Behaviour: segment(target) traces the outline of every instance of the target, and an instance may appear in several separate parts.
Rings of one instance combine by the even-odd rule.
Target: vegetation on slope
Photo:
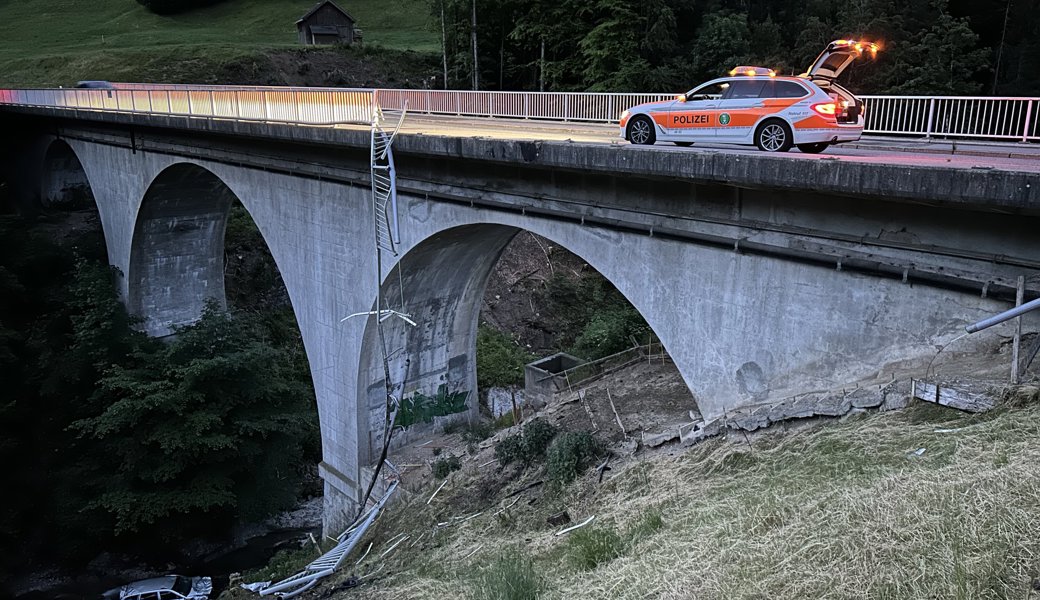
[[[222,74],[219,83],[241,83],[232,78],[256,62],[265,63],[268,50],[298,48],[295,21],[314,5],[314,0],[235,0],[174,15],[156,15],[132,0],[96,0],[89,2],[70,0],[22,0],[0,4],[0,84],[11,86],[69,86],[82,79],[132,80],[178,82],[214,82],[210,74]],[[345,7],[364,32],[365,45],[432,52],[438,47],[424,0],[354,0]]]
[[[0,504],[0,547],[21,549],[0,558],[0,579],[36,560],[78,565],[104,550],[138,552],[142,558],[158,555],[168,562],[180,543],[195,536],[220,539],[235,523],[255,521],[293,504],[319,453],[313,389],[293,315],[272,305],[230,315],[210,309],[198,324],[180,330],[176,338],[163,342],[133,330],[133,321],[115,295],[114,272],[101,262],[106,257],[99,227],[56,243],[65,226],[60,218],[36,223],[13,217],[2,217],[0,221],[0,376],[4,389],[0,405],[0,457],[10,492]],[[247,227],[239,223],[229,229],[229,244],[235,248]]]
[[[375,546],[356,574],[375,573],[369,585],[329,596],[335,598],[691,598],[1027,598],[1040,569],[1040,391],[1024,387],[1018,400],[986,416],[972,416],[932,405],[916,405],[906,411],[863,415],[848,420],[795,426],[792,431],[714,439],[685,451],[641,456],[617,463],[602,485],[591,472],[560,492],[527,491],[518,503],[504,493],[539,476],[528,471],[506,490],[491,488],[482,456],[451,478],[433,502],[426,504],[432,488],[415,494],[391,508],[370,537]],[[545,518],[565,508],[576,522],[597,516],[584,533],[557,537]],[[382,558],[397,534],[411,536]],[[452,518],[482,513],[463,522]]]

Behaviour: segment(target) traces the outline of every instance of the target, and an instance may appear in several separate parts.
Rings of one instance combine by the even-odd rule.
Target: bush
[[[432,466],[432,472],[435,478],[441,479],[445,478],[453,472],[461,469],[461,462],[460,458],[453,455],[448,455],[447,457],[441,458],[435,461]]]
[[[535,356],[516,344],[510,336],[482,323],[478,330],[476,355],[478,380],[478,387],[484,391],[492,387],[521,386],[524,381],[524,368],[526,364],[535,360]]]
[[[181,13],[200,7],[219,3],[224,0],[137,0],[137,2],[155,14],[169,15]]]
[[[617,532],[612,529],[591,527],[578,530],[570,535],[567,546],[567,560],[572,567],[578,570],[591,570],[602,564],[609,562],[623,554],[625,550],[625,543]]]
[[[547,467],[547,477],[551,482],[559,484],[567,484],[574,480],[603,450],[603,444],[590,433],[586,431],[568,432],[558,437],[548,450]]]
[[[504,554],[495,559],[487,568],[480,571],[475,585],[477,597],[489,600],[533,600],[539,597],[545,586],[542,578],[535,569],[533,561],[521,552],[517,551],[510,554]]]
[[[521,433],[514,434],[503,439],[495,448],[495,456],[502,465],[518,462],[528,465],[544,457],[550,443],[557,433],[557,428],[542,419],[536,419],[524,425]]]

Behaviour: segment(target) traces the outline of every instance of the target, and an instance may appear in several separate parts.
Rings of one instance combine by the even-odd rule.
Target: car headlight
[[[622,121],[627,120],[630,115],[630,110],[626,110],[621,113],[620,120]]]

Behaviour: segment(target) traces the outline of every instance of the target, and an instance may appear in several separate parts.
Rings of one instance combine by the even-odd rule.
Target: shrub
[[[200,7],[219,3],[224,0],[137,0],[137,2],[152,12],[157,14],[168,15],[182,13]]]
[[[603,450],[603,444],[588,431],[566,432],[558,437],[548,450],[547,465],[547,476],[549,481],[559,484],[567,484],[574,480]]]
[[[495,448],[495,456],[503,466],[513,462],[520,462],[526,465],[530,464],[544,457],[550,443],[557,433],[557,428],[542,419],[536,419],[524,425],[521,433],[514,434],[503,439]]]
[[[567,544],[567,560],[572,567],[578,570],[591,570],[620,556],[624,553],[625,545],[620,535],[615,530],[608,528],[589,527],[577,531],[571,534]]]
[[[478,379],[478,387],[484,391],[492,387],[520,386],[524,381],[524,366],[534,360],[535,356],[516,344],[510,336],[482,323],[478,330],[476,355]]]
[[[460,458],[453,455],[449,455],[435,461],[432,466],[432,472],[435,478],[441,479],[445,478],[452,472],[460,470],[462,465]]]
[[[544,589],[544,581],[535,569],[533,561],[521,552],[517,551],[510,554],[503,554],[491,562],[489,566],[479,572],[475,585],[477,597],[489,600],[536,600]]]
[[[492,435],[494,431],[494,426],[490,422],[479,421],[474,423],[470,423],[463,427],[460,433],[463,441],[469,444],[477,444],[483,441]]]

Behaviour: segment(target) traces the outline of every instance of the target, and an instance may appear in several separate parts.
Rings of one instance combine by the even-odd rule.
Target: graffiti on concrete
[[[470,392],[459,390],[448,392],[446,384],[441,384],[433,397],[417,392],[409,397],[402,399],[394,423],[395,427],[406,428],[417,423],[431,423],[435,417],[459,413],[467,410],[466,402]]]

